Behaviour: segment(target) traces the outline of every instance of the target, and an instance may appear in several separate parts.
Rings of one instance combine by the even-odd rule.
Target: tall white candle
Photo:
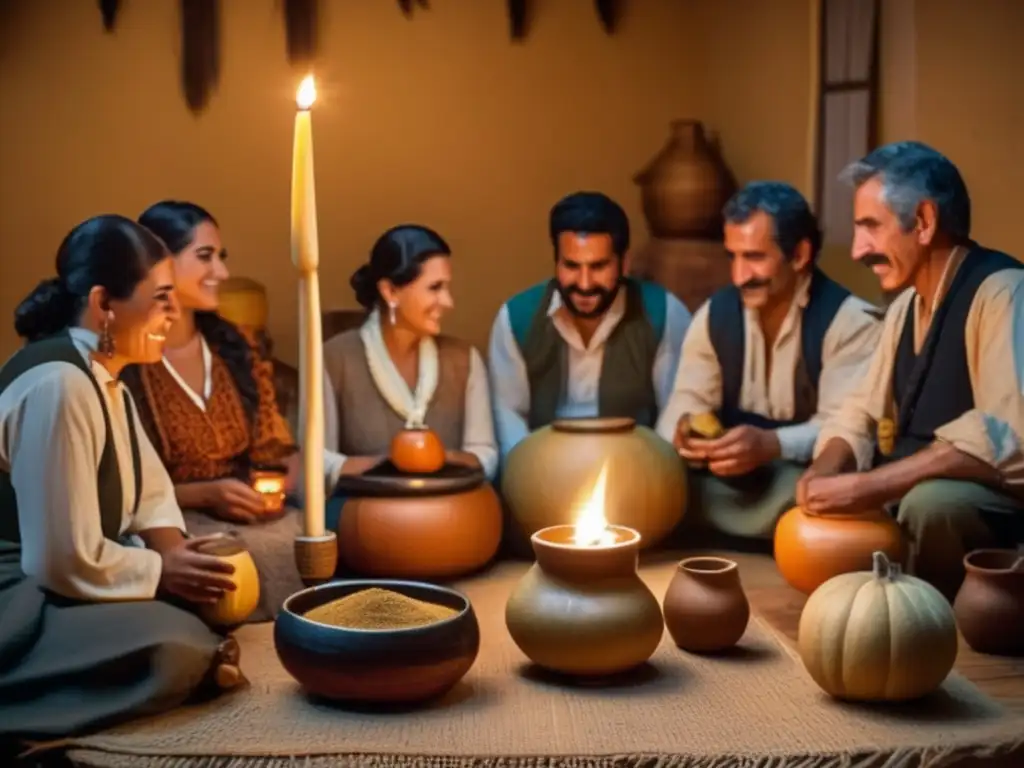
[[[304,490],[304,536],[321,538],[325,533],[325,499],[323,463],[324,446],[323,425],[323,378],[322,335],[318,273],[319,262],[311,116],[311,108],[316,98],[315,84],[311,75],[302,81],[297,94],[297,112],[295,118],[292,169],[291,204],[291,237],[292,259],[300,275],[300,422],[304,428],[302,451]]]

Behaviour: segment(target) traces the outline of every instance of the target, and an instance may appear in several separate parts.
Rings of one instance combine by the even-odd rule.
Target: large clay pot
[[[260,594],[259,575],[252,557],[239,540],[232,536],[226,536],[201,545],[198,550],[205,554],[212,555],[234,566],[234,573],[227,577],[235,584],[236,590],[225,593],[221,599],[212,604],[203,604],[199,606],[200,616],[211,626],[228,627],[243,623],[255,610],[259,604]]]
[[[741,583],[737,562],[717,557],[697,556],[681,561],[667,589],[663,604],[665,624],[676,645],[684,650],[700,653],[711,653],[725,650],[735,645],[745,633],[750,614],[749,604]]]
[[[401,579],[438,579],[456,577],[479,569],[492,559],[499,547],[502,529],[502,512],[499,498],[480,470],[452,465],[431,476],[409,476],[388,462],[362,475],[341,478],[338,490],[348,497],[341,511],[337,531],[339,559],[348,569],[365,575]]]
[[[676,120],[671,123],[671,134],[668,142],[646,167],[635,176],[634,180],[641,188],[642,207],[651,233],[655,238],[715,237],[721,235],[723,206],[736,189],[735,181],[715,147],[707,140],[702,123],[696,120]]]
[[[836,575],[872,569],[873,552],[882,551],[892,562],[903,563],[906,554],[905,543],[900,528],[892,517],[880,510],[853,514],[827,515],[815,515],[807,513],[799,507],[793,507],[778,520],[774,536],[774,552],[776,564],[781,574],[792,587],[806,594],[810,594],[826,581]]]
[[[659,602],[637,573],[639,542],[636,532],[623,527],[612,527],[615,543],[592,546],[573,543],[574,526],[556,526],[539,531],[530,538],[537,560],[514,589],[506,605],[506,625],[511,637],[527,658],[545,669],[572,676],[606,676],[626,671],[647,661],[659,645],[665,627]]]
[[[639,426],[630,418],[561,419],[533,432],[510,452],[502,475],[502,493],[519,528],[527,537],[548,526],[575,524],[579,506],[593,487],[603,465],[608,467],[604,514],[609,524],[626,526],[640,532],[642,549],[655,545],[677,526],[685,511],[687,483],[686,469],[672,446],[647,427]]]
[[[960,631],[968,645],[979,653],[1008,656],[1024,656],[1024,547],[1020,550],[983,549],[971,552],[963,559],[966,572],[964,581],[955,599],[953,608]]]
[[[445,449],[438,435],[432,430],[425,428],[410,428],[397,432],[390,445],[390,460],[401,471],[414,474],[429,474],[439,471],[445,464]]]

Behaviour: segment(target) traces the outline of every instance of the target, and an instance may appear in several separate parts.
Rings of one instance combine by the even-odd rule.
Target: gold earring
[[[397,304],[392,302],[393,303],[389,303],[389,320],[391,325],[394,325],[396,322],[396,308]]]
[[[115,347],[114,340],[110,328],[110,324],[113,318],[113,313],[109,311],[104,318],[101,327],[98,343],[98,351],[108,358],[114,357]]]

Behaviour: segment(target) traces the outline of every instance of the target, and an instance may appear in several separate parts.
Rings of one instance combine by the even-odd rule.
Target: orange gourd
[[[390,460],[399,470],[412,474],[431,474],[441,469],[445,463],[445,448],[437,434],[428,428],[407,428],[397,433],[392,440],[390,447]]]
[[[905,546],[901,530],[894,519],[881,510],[839,515],[815,515],[806,512],[799,507],[793,507],[778,520],[774,536],[774,551],[776,564],[782,576],[794,588],[809,595],[828,579],[840,574],[871,569],[873,552],[880,551],[897,564],[904,560]]]

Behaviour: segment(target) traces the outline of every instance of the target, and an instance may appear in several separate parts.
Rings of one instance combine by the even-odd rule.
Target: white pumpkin
[[[825,692],[836,698],[855,701],[904,701],[918,698],[938,689],[951,670],[957,656],[958,640],[955,618],[951,606],[939,591],[923,580],[905,574],[880,551],[873,554],[873,571],[847,573],[832,577],[811,594],[801,614],[798,633],[799,653],[809,674]]]

